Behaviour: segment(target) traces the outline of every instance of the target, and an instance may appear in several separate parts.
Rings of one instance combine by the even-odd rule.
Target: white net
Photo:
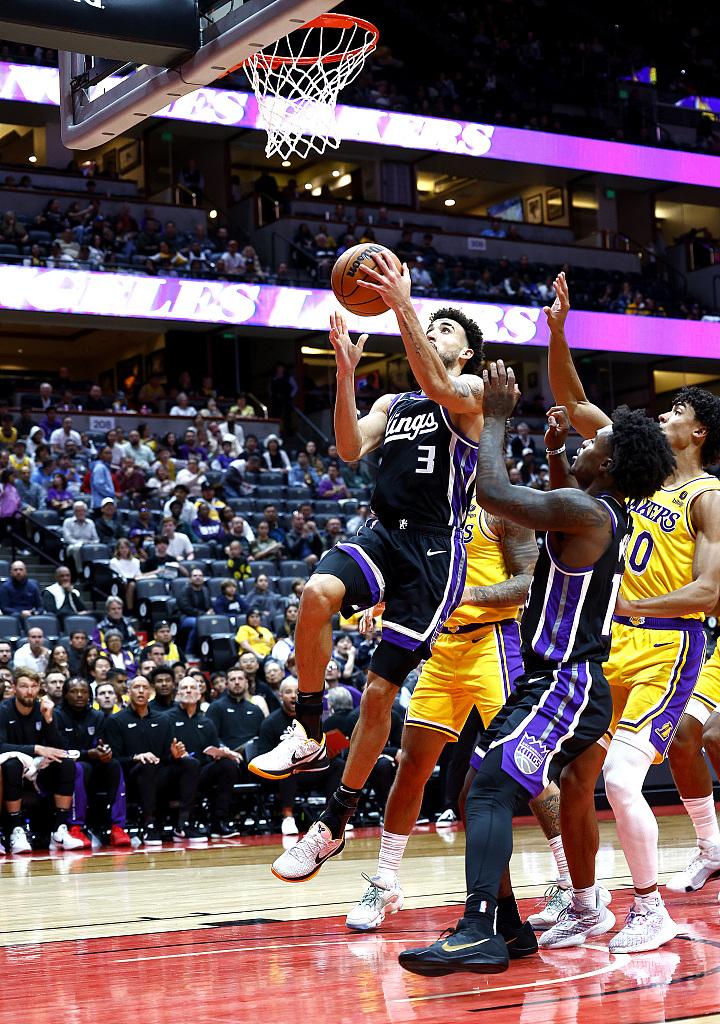
[[[322,154],[328,145],[336,150],[339,145],[335,114],[335,109],[339,92],[359,75],[366,57],[375,47],[377,32],[366,23],[353,21],[346,26],[311,24],[278,41],[272,46],[251,56],[244,64],[257,100],[260,120],[267,133],[266,157],[278,154],[284,160],[294,153],[305,159],[312,150]]]

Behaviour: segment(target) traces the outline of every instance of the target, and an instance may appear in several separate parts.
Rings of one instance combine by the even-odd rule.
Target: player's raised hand
[[[561,271],[553,282],[553,286],[555,290],[556,296],[552,306],[543,307],[543,312],[546,314],[548,325],[552,331],[553,328],[560,330],[564,327],[565,321],[570,308],[569,295],[565,272]]]
[[[361,335],[356,344],[351,341],[344,316],[339,313],[332,313],[330,319],[330,329],[329,340],[335,352],[337,366],[340,373],[353,373],[360,360],[365,343],[368,338],[367,334]]]
[[[545,436],[545,442],[546,448],[550,451],[555,451],[564,445],[570,430],[570,421],[567,409],[563,406],[555,406],[547,412],[548,426]]]
[[[375,270],[363,264],[364,279],[356,281],[358,287],[367,288],[381,295],[391,309],[396,309],[404,300],[409,299],[411,290],[411,281],[410,272],[406,264],[401,265],[403,270],[399,270],[391,254],[383,250],[374,254]]]
[[[520,392],[515,380],[514,371],[509,366],[506,370],[503,360],[491,363],[489,373],[487,369],[483,371],[484,392],[483,399],[483,410],[485,417],[506,419],[511,416],[520,396]]]

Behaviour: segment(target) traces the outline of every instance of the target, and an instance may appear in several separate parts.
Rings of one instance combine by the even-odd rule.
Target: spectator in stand
[[[62,513],[69,509],[72,505],[73,497],[72,493],[68,490],[66,480],[62,473],[56,471],[53,474],[51,486],[47,489],[46,502],[49,507],[58,513]]]
[[[347,691],[351,697],[351,707],[358,708],[362,698],[362,692],[355,687],[349,684],[346,680],[342,680],[342,670],[338,660],[331,658],[327,664],[324,677],[325,681],[325,694],[323,699],[324,709],[326,711],[330,710],[331,704],[329,697],[330,692],[342,685]]]
[[[231,435],[224,435],[222,440],[221,449],[211,462],[211,469],[226,472],[235,458],[233,451],[233,439]]]
[[[14,484],[21,502],[21,510],[26,513],[45,508],[45,492],[43,487],[39,484],[31,482],[31,472],[30,467],[25,465],[20,468],[14,480]]]
[[[10,448],[17,441],[17,431],[13,424],[13,417],[11,413],[5,411],[0,418],[0,446]]]
[[[133,456],[124,456],[121,465],[120,471],[118,475],[118,484],[120,492],[134,500],[140,497],[146,491],[146,482],[145,477],[141,470],[136,467]]]
[[[305,448],[308,458],[310,467],[320,476],[325,472],[324,463],[318,454],[316,442],[310,440],[306,442]]]
[[[43,488],[47,496],[47,492],[51,486],[56,472],[56,463],[54,459],[48,457],[41,460],[38,465],[36,461],[36,468],[31,477],[32,482],[40,484]]]
[[[257,524],[255,538],[250,545],[250,552],[254,560],[270,560],[278,563],[281,558],[283,553],[283,544],[270,538],[269,533],[269,525],[265,519]]]
[[[116,511],[114,498],[107,497],[102,500],[100,509],[95,512],[94,521],[99,543],[107,544],[114,548],[115,543],[119,537],[122,527]]]
[[[492,220],[490,227],[485,229],[481,232],[481,236],[499,239],[503,239],[507,237],[507,233],[503,228],[499,220]]]
[[[236,635],[236,640],[238,644],[240,653],[245,652],[252,652],[260,661],[271,653],[276,639],[267,627],[262,625],[262,613],[258,607],[251,607],[246,616],[245,624],[240,626]]]
[[[256,415],[254,407],[248,403],[248,395],[244,392],[239,392],[237,399],[237,406],[231,408],[230,412],[236,412],[241,418],[252,417]]]
[[[42,597],[44,611],[57,617],[60,623],[61,629],[65,629],[65,620],[70,615],[88,615],[83,598],[78,590],[73,588],[70,570],[65,566],[59,566],[55,572],[55,582],[44,590]]]
[[[123,638],[121,632],[118,630],[109,629],[104,633],[106,646],[102,653],[110,662],[113,668],[118,668],[124,671],[127,675],[129,680],[137,674],[137,663],[131,652],[123,647]]]
[[[278,781],[280,800],[282,807],[282,835],[297,835],[299,830],[294,818],[294,803],[298,790],[321,785],[329,800],[342,775],[343,763],[339,758],[333,758],[324,770],[312,773],[312,779],[308,773],[291,775]],[[295,679],[287,678],[280,684],[279,693],[282,703],[282,708],[274,712],[261,722],[258,740],[258,754],[266,753],[274,748],[280,740],[281,735],[292,726],[296,716],[296,705],[298,685]]]
[[[103,500],[110,498],[114,500],[116,493],[115,483],[111,473],[110,466],[112,455],[112,449],[106,445],[98,452],[98,459],[94,464],[91,471],[90,480],[92,509],[97,509],[101,507]]]
[[[107,599],[105,606],[105,616],[95,628],[92,634],[92,642],[100,649],[105,647],[104,633],[107,629],[118,629],[123,637],[123,646],[130,650],[133,656],[137,657],[140,650],[138,639],[129,619],[123,616],[123,603],[118,597],[112,596]]]
[[[28,439],[33,429],[37,426],[34,422],[32,416],[32,411],[30,405],[22,405],[20,412],[20,417],[16,425],[18,434],[18,438]]]
[[[285,539],[285,531],[280,525],[278,519],[278,514],[276,506],[272,503],[268,503],[263,510],[263,515],[269,526],[269,537],[273,540],[277,541],[282,544]]]
[[[65,226],[63,217],[60,212],[59,200],[55,199],[50,199],[46,204],[42,213],[37,216],[37,226],[38,230],[49,232],[51,235],[56,236],[62,232]]]
[[[222,743],[231,749],[241,753],[248,742],[257,736],[264,719],[263,711],[249,700],[249,685],[246,673],[238,665],[227,670],[227,683],[224,693],[216,701],[212,702],[206,716],[215,726]]]
[[[289,458],[286,452],[281,449],[282,441],[274,434],[269,434],[264,441],[264,445],[265,451],[263,455],[263,461],[267,470],[289,474],[291,466]]]
[[[9,458],[9,466],[18,472],[25,467],[32,471],[33,465],[33,461],[27,453],[27,443],[25,439],[17,438],[12,447],[12,452]]]
[[[288,475],[288,486],[306,486],[311,494],[315,494],[319,485],[319,478],[315,469],[310,466],[307,451],[298,451],[296,462],[292,465]]]
[[[220,541],[224,533],[217,518],[215,519],[210,518],[210,506],[206,501],[202,500],[197,505],[197,515],[191,526],[194,532],[202,542],[209,542]]]
[[[149,469],[155,460],[155,456],[153,450],[146,444],[141,441],[140,434],[137,429],[131,429],[128,434],[128,441],[121,446],[123,456],[132,456],[136,465],[144,469]]]
[[[338,543],[343,542],[347,542],[348,538],[347,534],[342,531],[342,526],[340,517],[332,516],[327,519],[325,526],[325,530],[321,538],[324,552],[330,550]]]
[[[180,445],[179,450],[181,458],[187,461],[193,456],[198,462],[207,460],[208,452],[204,447],[198,445],[197,440],[197,431],[192,426],[186,430],[185,434],[184,443]]]
[[[286,534],[286,539],[284,547],[284,554],[289,560],[304,561],[310,566],[315,566],[322,554],[322,544],[318,534],[316,524],[311,520],[306,521],[302,513],[296,511],[292,513],[290,530]]]
[[[264,625],[271,626],[277,613],[281,608],[281,603],[278,597],[269,590],[270,584],[269,577],[264,573],[259,573],[255,580],[253,588],[246,596],[245,601],[248,609],[252,608],[259,609],[262,615],[262,621]]]
[[[33,758],[39,757],[47,759],[37,773],[35,781],[40,792],[53,795],[55,807],[51,843],[54,848],[73,849],[82,848],[83,842],[70,836],[67,825],[74,787],[76,770],[74,761],[68,757],[54,719],[54,705],[48,698],[38,699],[42,676],[31,668],[21,667],[13,670],[14,698],[0,703],[0,752],[17,754],[5,760],[2,765],[3,809],[10,839],[10,852],[14,854],[32,853],[32,849],[22,815],[23,785],[30,785],[23,778]]]
[[[144,574],[156,573],[157,577],[165,580],[177,578],[179,576],[189,577],[187,569],[179,564],[178,560],[168,553],[169,538],[161,533],[154,537],[155,552],[142,563]]]
[[[188,499],[189,491],[186,485],[176,483],[173,496],[165,504],[163,511],[165,515],[172,514],[178,519],[179,523],[186,524],[189,530],[189,525],[195,517],[196,513],[194,503]],[[177,508],[172,507],[177,503]]]
[[[58,729],[66,745],[80,752],[76,764],[81,770],[76,776],[75,791],[69,831],[72,836],[81,839],[84,847],[90,848],[92,844],[85,831],[88,794],[92,795],[94,805],[101,792],[106,811],[109,815],[110,831],[110,846],[129,847],[132,841],[125,830],[126,816],[125,786],[119,760],[113,757],[112,749],[104,740],[106,717],[103,711],[92,709],[90,688],[86,680],[76,678],[65,680],[62,690],[62,699],[55,715]]]
[[[239,596],[237,584],[234,579],[227,579],[222,581],[220,594],[213,600],[213,609],[216,614],[228,616],[232,626],[238,629],[240,616],[246,614],[247,607],[245,601]]]
[[[424,263],[423,257],[418,255],[409,257],[408,266],[410,273],[413,294],[421,296],[433,294],[434,289],[433,281],[429,271]]]
[[[372,487],[373,481],[372,476],[367,466],[357,460],[352,462],[344,464],[340,470],[340,474],[349,489],[359,489]]]
[[[318,497],[323,500],[329,500],[350,499],[351,495],[346,484],[340,476],[340,471],[337,463],[331,462],[328,466],[326,474],[320,481],[318,492]]]
[[[242,249],[243,271],[243,279],[249,283],[264,282],[267,278],[267,274],[262,268],[256,252],[252,245],[247,245]]]
[[[15,486],[16,473],[11,467],[5,467],[0,474],[0,541],[9,528],[17,526],[16,521],[20,513],[22,503],[18,491]]]
[[[70,634],[69,641],[69,646],[66,648],[68,657],[68,666],[71,677],[84,675],[82,671],[84,664],[84,655],[88,640],[88,635],[86,631],[80,630],[75,630]]]
[[[216,267],[218,271],[232,278],[240,278],[244,273],[246,267],[245,260],[242,254],[239,250],[239,246],[237,240],[230,240],[226,249],[221,255],[216,262]]]
[[[161,237],[158,232],[157,222],[150,217],[146,222],[144,229],[138,234],[134,242],[134,246],[139,262],[144,262],[160,252]]]
[[[40,627],[31,627],[27,633],[27,642],[16,650],[13,661],[15,671],[21,667],[28,667],[41,676],[45,676],[52,651],[45,645],[44,632]]]
[[[178,471],[176,475],[176,485],[183,485],[191,497],[200,498],[202,489],[201,483],[205,478],[205,467],[200,464],[196,456],[190,456],[188,460],[186,468]]]
[[[28,578],[25,563],[20,560],[16,560],[10,566],[10,578],[0,585],[0,609],[4,615],[18,615],[24,618],[43,611],[42,597],[37,583],[33,580]]]
[[[164,516],[162,524],[162,533],[168,538],[168,545],[167,552],[170,557],[180,561],[187,561],[194,559],[194,549],[192,543],[186,534],[178,530],[178,524],[176,520],[173,516]]]
[[[227,565],[228,571],[234,580],[243,581],[251,576],[251,569],[248,556],[243,548],[241,540],[234,539],[227,545]]]
[[[522,460],[518,463],[517,468],[520,472],[522,483],[526,486],[531,485],[539,481],[539,476],[542,466],[537,464],[535,454],[532,448],[529,447],[522,450]]]
[[[230,522],[230,535],[231,539],[238,539],[243,545],[243,550],[246,550],[249,555],[249,546],[254,539],[254,533],[252,529],[242,516],[235,514]]]
[[[535,443],[530,434],[527,423],[522,422],[517,424],[515,435],[511,436],[507,448],[508,455],[512,455],[518,461],[522,459],[523,455],[523,451],[529,448],[534,453],[536,453]]]
[[[178,607],[180,615],[180,630],[187,633],[187,638],[184,645],[186,652],[196,655],[196,629],[197,617],[209,613],[212,607],[212,601],[205,580],[203,572],[200,568],[193,568],[190,573],[190,581],[178,597]]]
[[[200,764],[184,747],[173,738],[173,724],[170,718],[152,708],[150,684],[144,676],[138,675],[129,685],[129,706],[106,720],[106,740],[122,765],[129,791],[139,797],[143,819],[143,843],[150,846],[162,844],[162,836],[156,825],[156,807],[158,795],[171,788],[178,788],[180,809],[173,837],[176,841],[207,842],[207,836],[191,824],[199,780]]]
[[[298,386],[293,376],[288,371],[286,364],[279,360],[275,366],[275,372],[269,383],[269,388],[271,403],[271,415],[282,419],[286,435],[290,435],[292,431],[292,409],[293,401],[298,390]],[[269,435],[265,440],[266,452],[269,451],[268,442],[274,435]],[[289,459],[287,468],[289,471]]]
[[[262,465],[259,455],[255,454],[247,457],[238,459],[231,463],[224,482],[226,493],[231,497],[240,497],[247,494],[252,494],[259,480],[262,471],[266,471]]]
[[[289,606],[291,604],[299,605],[300,600],[306,583],[305,579],[301,577],[297,577],[292,582],[290,594],[284,599],[285,606]]]
[[[147,489],[151,496],[156,496],[162,499],[166,499],[173,493],[175,484],[167,467],[157,462],[155,472],[147,481]]]
[[[189,159],[186,165],[181,171],[178,177],[178,181],[184,191],[181,191],[181,201],[186,205],[194,205],[193,199],[200,194],[205,187],[205,181],[202,172],[198,167],[194,159]]]
[[[197,415],[197,410],[190,402],[188,395],[185,391],[180,391],[175,398],[175,405],[170,409],[169,416],[176,416],[193,417]],[[171,448],[168,435],[164,442],[166,447]]]
[[[61,425],[57,417],[57,409],[55,405],[51,405],[47,409],[44,417],[40,421],[39,425],[44,434],[45,440],[49,442],[54,431],[58,429]]]
[[[357,513],[347,519],[345,530],[346,534],[350,537],[357,535],[360,528],[364,525],[370,513],[370,507],[368,502],[361,502],[358,506]]]
[[[7,211],[0,226],[0,242],[21,247],[29,244],[29,236],[24,225],[18,221],[13,211]]]

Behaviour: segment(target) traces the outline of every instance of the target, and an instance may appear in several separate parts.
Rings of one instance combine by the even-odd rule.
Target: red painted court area
[[[300,1021],[364,1021],[368,1024],[418,1022],[442,1024],[483,1012],[495,1024],[508,1022],[574,1024],[649,1024],[714,1014],[720,1006],[720,908],[714,883],[695,895],[668,900],[671,913],[685,933],[661,949],[647,954],[611,956],[600,941],[590,947],[540,954],[512,963],[507,973],[483,978],[467,974],[438,979],[420,979],[400,969],[396,957],[401,949],[434,941],[441,930],[458,919],[453,908],[404,911],[388,921],[382,932],[363,935],[347,931],[343,916],[291,923],[267,921],[235,926],[207,927],[181,932],[9,947],[0,950],[0,972],[17,983],[5,986],[0,1011],[0,1021],[44,1024],[55,1018],[118,1024],[165,1024],[175,1021],[203,1024],[260,1020],[273,1024],[296,1024]],[[631,902],[628,890],[614,892],[612,908],[620,924]],[[534,904],[526,899],[520,906],[525,917]]]

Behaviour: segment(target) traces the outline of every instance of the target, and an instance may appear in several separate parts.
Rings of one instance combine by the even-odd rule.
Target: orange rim
[[[374,50],[379,36],[379,31],[373,24],[363,19],[348,15],[330,14],[324,14],[300,27],[296,31],[312,28],[329,28],[348,29],[356,26],[372,34],[372,38],[363,45],[341,53],[296,58],[281,56],[269,57],[260,50],[245,60],[243,64],[255,62],[263,65],[270,70],[284,65],[307,66],[319,63],[332,64],[339,63],[351,57],[368,54]]]

